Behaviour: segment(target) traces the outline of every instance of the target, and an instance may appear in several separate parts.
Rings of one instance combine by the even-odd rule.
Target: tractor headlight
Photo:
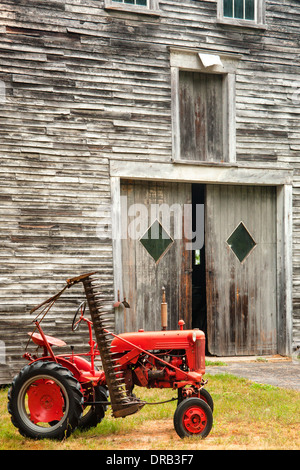
[[[192,331],[189,335],[188,337],[189,341],[194,342],[196,342],[197,336],[196,331]]]

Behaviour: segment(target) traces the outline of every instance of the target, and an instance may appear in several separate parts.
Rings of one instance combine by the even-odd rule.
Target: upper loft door
[[[272,187],[230,186],[224,185],[206,185],[206,272],[208,343],[209,352],[216,355],[242,355],[273,354],[277,353],[277,306],[276,267],[277,257],[276,222],[276,190]]]
[[[142,181],[122,181],[121,185],[122,249],[122,264],[123,292],[130,306],[127,310],[118,309],[116,331],[135,331],[139,329],[152,330],[161,330],[161,312],[162,288],[165,288],[168,311],[168,329],[178,329],[178,319],[184,319],[187,328],[191,326],[192,301],[191,297],[192,293],[192,252],[188,249],[189,236],[188,231],[191,226],[191,211],[185,209],[191,205],[191,185],[183,183],[173,183]]]
[[[224,75],[218,74],[213,74],[185,71],[180,71],[179,76],[179,104],[180,126],[180,151],[181,159],[192,161],[225,161],[228,159],[227,150],[227,123],[225,81]]]

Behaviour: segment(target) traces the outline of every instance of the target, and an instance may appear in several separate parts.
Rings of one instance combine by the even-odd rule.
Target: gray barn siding
[[[24,335],[30,328],[29,309],[57,291],[68,277],[96,269],[102,273],[104,290],[109,302],[113,299],[112,251],[111,242],[97,238],[96,227],[100,220],[99,205],[110,201],[109,158],[170,161],[172,150],[170,67],[168,45],[238,53],[242,55],[237,72],[236,99],[237,162],[280,163],[294,167],[294,194],[293,199],[294,221],[294,342],[300,342],[300,252],[299,225],[300,215],[299,102],[295,104],[296,81],[299,87],[300,55],[299,34],[300,10],[299,1],[266,2],[266,30],[216,24],[216,1],[169,0],[160,2],[161,13],[159,17],[104,10],[102,0],[8,0],[0,2],[0,78],[6,86],[6,103],[0,103],[0,186],[1,250],[0,339],[6,344],[6,364],[0,364],[0,382],[6,383],[20,366],[19,357],[25,344]],[[49,333],[64,337],[72,344],[76,339],[70,332],[71,321],[81,290],[73,288],[49,318]],[[76,342],[79,346],[83,340],[77,336]]]

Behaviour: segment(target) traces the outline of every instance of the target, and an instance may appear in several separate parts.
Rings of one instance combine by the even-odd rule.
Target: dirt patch
[[[270,445],[268,437],[272,431],[271,429],[253,429],[249,432],[249,425],[238,423],[226,424],[226,429],[212,430],[209,436],[205,439],[200,439],[196,437],[180,439],[173,427],[173,419],[167,419],[165,420],[149,421],[142,424],[138,429],[125,433],[119,432],[119,434],[107,436],[106,443],[99,436],[95,436],[94,444],[99,450],[102,449],[120,451],[154,451],[163,451],[166,453],[169,451],[187,451],[214,450],[262,450],[276,448]],[[298,432],[295,428],[293,436],[291,435],[292,442]]]
[[[176,441],[179,446],[182,442],[174,429],[172,419],[167,419],[165,420],[149,421],[142,424],[138,429],[131,432],[121,433],[110,439],[113,448],[121,450],[144,450],[159,449],[163,450],[176,448]]]

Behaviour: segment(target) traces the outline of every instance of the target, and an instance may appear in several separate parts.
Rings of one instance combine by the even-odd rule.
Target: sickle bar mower
[[[173,420],[176,432],[182,438],[196,435],[203,438],[207,436],[211,430],[213,422],[213,399],[204,387],[206,383],[203,379],[205,372],[205,336],[201,330],[183,330],[184,322],[180,320],[178,330],[167,330],[166,321],[166,304],[164,295],[162,305],[162,331],[142,331],[117,335],[111,331],[114,322],[113,313],[106,311],[101,291],[101,283],[97,273],[90,273],[67,281],[67,285],[60,292],[32,310],[32,312],[44,307],[34,321],[38,332],[30,333],[31,340],[43,350],[39,356],[33,356],[27,352],[23,355],[29,362],[14,379],[8,394],[8,408],[12,422],[23,436],[38,439],[44,438],[61,439],[68,436],[78,427],[85,429],[96,425],[101,422],[109,404],[114,418],[124,417],[137,412],[148,403],[135,397],[133,390],[135,386],[151,388],[171,388],[177,392],[177,397],[172,399],[178,401]],[[56,355],[53,351],[54,346],[66,346],[63,341],[44,334],[41,324],[42,320],[52,306],[66,289],[79,282],[83,283],[86,299],[79,307],[73,319],[72,330],[76,330],[82,321],[86,322],[89,330],[89,352],[82,354],[69,353]],[[95,365],[96,356],[100,356],[102,367],[99,371]],[[86,303],[88,304],[91,320],[84,316]],[[93,328],[96,336],[96,343],[93,339]]]
[[[124,378],[118,374],[116,370],[117,365],[116,358],[114,362],[113,354],[111,350],[111,344],[110,335],[106,327],[109,327],[112,320],[109,315],[102,307],[102,303],[100,287],[100,282],[98,278],[94,276],[89,276],[83,280],[85,292],[88,303],[100,354],[112,405],[112,409],[114,417],[122,417],[137,412],[143,406],[142,402],[138,402],[134,397],[127,396]]]

